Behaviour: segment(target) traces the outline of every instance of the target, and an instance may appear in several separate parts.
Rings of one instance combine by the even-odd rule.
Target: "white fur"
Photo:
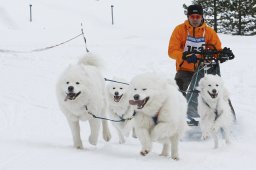
[[[228,102],[229,96],[227,91],[223,84],[222,78],[217,75],[207,75],[199,81],[199,85],[197,89],[200,91],[198,99],[198,112],[200,116],[200,127],[202,131],[202,139],[207,139],[211,134],[214,139],[214,148],[218,148],[218,133],[221,128],[222,128],[224,133],[224,137],[226,141],[226,143],[230,143],[230,134],[231,126],[233,122],[234,118],[232,114],[231,109]],[[211,97],[209,93],[213,94],[212,93],[215,88],[216,92],[217,93],[218,93],[217,97],[213,98]],[[218,115],[216,120],[216,110]]]
[[[99,62],[98,58],[90,53],[87,53],[78,63],[74,65],[70,65],[63,73],[60,77],[56,87],[57,93],[57,97],[59,104],[60,108],[65,115],[70,126],[73,138],[74,147],[80,149],[84,148],[80,136],[80,128],[79,121],[89,121],[91,132],[89,139],[90,144],[95,145],[97,144],[100,128],[101,121],[103,128],[103,137],[105,141],[109,141],[111,137],[108,126],[108,122],[93,118],[93,117],[87,113],[90,112],[95,115],[105,117],[106,109],[107,105],[106,105],[104,80],[99,71]],[[73,100],[65,100],[67,95],[65,94],[69,93],[68,87],[72,86],[74,90],[72,91],[75,93],[82,92]]]
[[[107,96],[109,107],[109,114],[111,119],[114,120],[119,120],[123,119],[132,118],[132,116],[134,111],[129,104],[128,99],[127,93],[128,85],[120,83],[114,82],[109,82],[106,87],[107,91]],[[121,144],[125,143],[125,137],[123,136],[128,136],[131,129],[132,129],[134,120],[132,119],[131,120],[127,120],[123,122],[112,122],[113,125],[117,131],[119,138],[119,143]],[[126,82],[127,81],[117,78],[112,78],[116,81],[122,82]],[[119,99],[114,99],[115,95]],[[133,136],[135,135],[134,133]]]
[[[186,118],[187,104],[185,99],[182,95],[178,90],[176,85],[171,85],[168,81],[164,79],[159,75],[152,73],[146,73],[134,77],[130,84],[129,91],[130,101],[136,101],[133,96],[139,95],[139,100],[142,100],[148,97],[150,98],[143,108],[133,105],[136,112],[135,119],[135,126],[136,134],[140,141],[142,146],[140,154],[144,155],[148,154],[151,150],[152,146],[152,142],[156,141],[162,143],[163,147],[161,155],[166,156],[169,154],[170,147],[171,145],[171,155],[172,159],[179,160],[178,151],[178,142],[184,131],[186,126]],[[158,115],[158,120],[157,124],[155,124],[152,117],[156,117],[154,116]]]

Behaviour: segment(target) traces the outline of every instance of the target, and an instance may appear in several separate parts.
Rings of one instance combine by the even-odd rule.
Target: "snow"
[[[256,136],[256,117],[253,106],[256,102],[256,82],[254,78],[256,70],[253,60],[256,40],[256,36],[232,36],[220,34],[223,45],[231,48],[236,56],[234,60],[221,64],[221,74],[231,94],[231,99],[237,114],[237,122],[234,126],[231,145],[227,145],[221,140],[219,149],[213,149],[213,140],[203,141],[199,139],[200,133],[198,129],[191,129],[180,143],[180,161],[175,161],[168,157],[162,157],[158,155],[161,151],[161,144],[154,143],[152,152],[146,157],[139,156],[140,146],[139,140],[128,137],[126,144],[118,145],[118,137],[115,131],[111,126],[112,138],[107,144],[100,135],[98,146],[93,146],[88,143],[88,122],[81,122],[82,136],[85,150],[77,150],[72,147],[72,139],[69,127],[64,116],[59,109],[55,93],[55,87],[57,79],[62,71],[71,63],[75,63],[85,52],[84,38],[80,37],[66,44],[46,51],[29,53],[0,53],[1,96],[0,101],[0,170],[42,170],[59,169],[64,170],[77,169],[119,169],[180,169],[184,170],[194,168],[198,170],[213,169],[224,170],[228,169],[237,170],[243,169],[254,170],[256,166],[254,159]],[[0,9],[0,50],[28,51],[57,44],[73,37],[81,33],[81,23],[83,23],[88,49],[103,58],[105,65],[103,74],[106,78],[121,77],[129,82],[132,77],[140,73],[152,71],[161,73],[168,78],[173,79],[175,74],[175,62],[168,58],[167,51],[169,38],[174,27],[186,19],[182,7],[183,3],[190,4],[189,0],[171,1],[161,0],[155,1],[137,0],[79,0],[75,1],[61,0],[13,0],[9,1],[3,0]],[[111,24],[111,5],[114,5],[114,25]],[[29,22],[29,7],[32,3],[32,22]]]

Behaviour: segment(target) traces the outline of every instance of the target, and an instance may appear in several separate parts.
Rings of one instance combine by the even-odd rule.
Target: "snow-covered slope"
[[[55,87],[58,76],[70,63],[75,63],[86,52],[83,38],[81,37],[61,46],[43,52],[25,53],[0,53],[0,74],[1,80],[0,87],[1,91],[0,106],[0,169],[6,170],[59,169],[65,170],[76,169],[162,169],[189,169],[194,168],[198,170],[213,169],[223,170],[230,169],[235,170],[246,169],[251,170],[255,169],[254,156],[256,152],[255,144],[256,140],[256,116],[254,112],[256,89],[256,80],[254,79],[256,71],[254,61],[256,37],[229,36],[220,34],[223,46],[229,46],[234,52],[237,58],[221,65],[222,75],[231,95],[231,99],[237,113],[238,122],[234,127],[232,135],[232,144],[227,146],[222,140],[219,149],[213,150],[213,141],[199,141],[199,130],[190,130],[191,136],[187,135],[180,144],[180,154],[181,160],[176,162],[169,158],[158,156],[162,145],[154,144],[152,153],[145,157],[139,156],[140,144],[137,139],[128,138],[127,143],[122,145],[118,144],[118,138],[115,131],[111,127],[113,139],[107,144],[101,137],[99,143],[96,147],[88,144],[88,122],[82,123],[82,135],[86,150],[77,150],[72,147],[72,139],[69,127],[64,116],[58,108],[55,93]],[[138,1],[134,0],[79,0],[75,1],[61,0],[33,0],[29,1],[21,0],[5,1],[0,7],[0,50],[28,51],[53,45],[69,39],[81,33],[81,23],[83,23],[88,49],[102,57],[105,63],[104,76],[110,79],[115,76],[124,78],[128,81],[137,74],[150,71],[160,72],[168,78],[173,79],[175,74],[175,62],[167,57],[167,48],[170,35],[174,27],[186,19],[182,7],[183,2],[189,5],[190,1],[170,1],[164,0],[152,1],[142,0]],[[111,24],[111,5],[114,5],[114,25]],[[32,3],[32,22],[29,22],[29,7]]]

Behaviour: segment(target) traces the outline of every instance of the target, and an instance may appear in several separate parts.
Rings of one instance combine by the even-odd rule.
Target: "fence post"
[[[114,20],[113,11],[114,5],[111,5],[111,11],[112,21],[112,25],[114,25]]]
[[[32,22],[32,4],[28,5],[30,6],[30,22]]]

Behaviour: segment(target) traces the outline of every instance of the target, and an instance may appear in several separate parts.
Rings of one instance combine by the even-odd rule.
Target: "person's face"
[[[188,16],[189,23],[194,27],[199,27],[201,25],[202,19],[202,15],[196,14],[192,14]]]

